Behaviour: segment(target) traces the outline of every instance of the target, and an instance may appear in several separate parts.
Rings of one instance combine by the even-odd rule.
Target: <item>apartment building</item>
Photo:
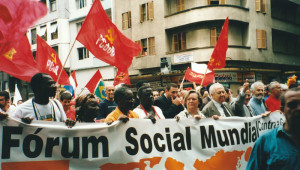
[[[202,63],[208,63],[226,17],[229,17],[228,49],[226,60],[226,67],[222,69],[216,70],[216,81],[222,83],[226,86],[235,89],[247,78],[252,82],[258,80],[262,80],[267,83],[273,79],[284,81],[289,74],[286,73],[298,74],[300,70],[300,2],[295,0],[284,1],[276,0],[159,0],[115,0],[115,22],[117,26],[126,36],[140,44],[142,47],[142,51],[138,56],[134,58],[133,63],[130,69],[131,80],[132,84],[141,79],[147,79],[156,87],[163,86],[168,82],[180,83],[184,75],[184,71],[189,67],[191,62]],[[161,75],[161,67],[169,59],[171,68],[169,74]]]

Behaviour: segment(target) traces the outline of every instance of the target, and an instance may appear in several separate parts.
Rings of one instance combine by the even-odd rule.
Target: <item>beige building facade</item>
[[[216,80],[231,88],[235,88],[240,85],[243,80],[247,78],[251,81],[262,80],[267,84],[273,79],[281,81],[285,81],[287,73],[298,73],[300,69],[300,1],[260,0],[125,0],[115,0],[115,24],[125,35],[142,46],[142,51],[139,56],[135,57],[129,72],[131,76],[131,84],[141,79],[146,79],[156,86],[163,86],[168,82],[180,83],[186,69],[193,62],[207,64],[213,51],[224,22],[227,16],[229,17],[228,49],[225,68],[216,70]],[[165,57],[170,58],[171,64],[171,70],[169,74],[161,75],[161,58]]]

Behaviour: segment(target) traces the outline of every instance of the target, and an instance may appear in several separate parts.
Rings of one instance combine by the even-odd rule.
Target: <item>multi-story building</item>
[[[228,49],[226,60],[226,67],[222,69],[216,70],[216,80],[231,88],[236,89],[246,77],[251,82],[257,80],[262,80],[267,83],[274,79],[284,81],[287,73],[300,71],[300,2],[296,0],[289,0],[285,1],[275,0],[184,0],[115,0],[115,22],[118,28],[129,38],[139,43],[142,47],[142,51],[139,56],[134,58],[133,63],[130,69],[131,81],[133,83],[140,79],[146,79],[153,83],[151,85],[160,86],[171,81],[179,84],[184,74],[184,72],[191,62],[202,63],[208,63],[226,17],[229,17]],[[170,58],[172,71],[166,75],[161,75],[161,60],[166,60],[165,57]]]

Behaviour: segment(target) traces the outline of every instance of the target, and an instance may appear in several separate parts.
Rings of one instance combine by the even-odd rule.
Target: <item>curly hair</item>
[[[76,101],[75,110],[76,108],[76,120],[81,122],[85,122],[88,120],[85,120],[85,119],[87,112],[86,112],[88,104],[91,100],[96,99],[96,96],[94,94],[88,93],[89,94],[82,95],[77,98]]]

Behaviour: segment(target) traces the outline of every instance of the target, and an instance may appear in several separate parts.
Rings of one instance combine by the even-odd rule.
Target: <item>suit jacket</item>
[[[204,110],[202,109],[204,108],[206,104],[208,104],[211,100],[207,95],[206,97],[202,99],[202,107],[201,105],[200,110]]]
[[[154,105],[159,107],[162,111],[166,119],[167,118],[173,118],[179,113],[184,110],[184,108],[181,104],[177,106],[178,105],[173,104],[171,100],[167,99],[165,95],[163,93],[163,95],[159,97],[154,101]]]
[[[232,111],[237,115],[235,116],[246,117],[252,117],[253,115],[252,111],[249,105],[248,109],[247,106],[244,104],[246,95],[245,93],[240,93],[236,100],[230,103],[230,104]]]
[[[209,117],[213,117],[211,116],[216,115],[221,116],[221,115],[218,110],[214,103],[212,102],[214,101],[211,101],[207,104],[206,104],[202,111],[202,112],[207,118]],[[225,104],[225,106],[232,116],[236,116],[235,115],[232,111],[228,104],[224,102],[223,104]]]

